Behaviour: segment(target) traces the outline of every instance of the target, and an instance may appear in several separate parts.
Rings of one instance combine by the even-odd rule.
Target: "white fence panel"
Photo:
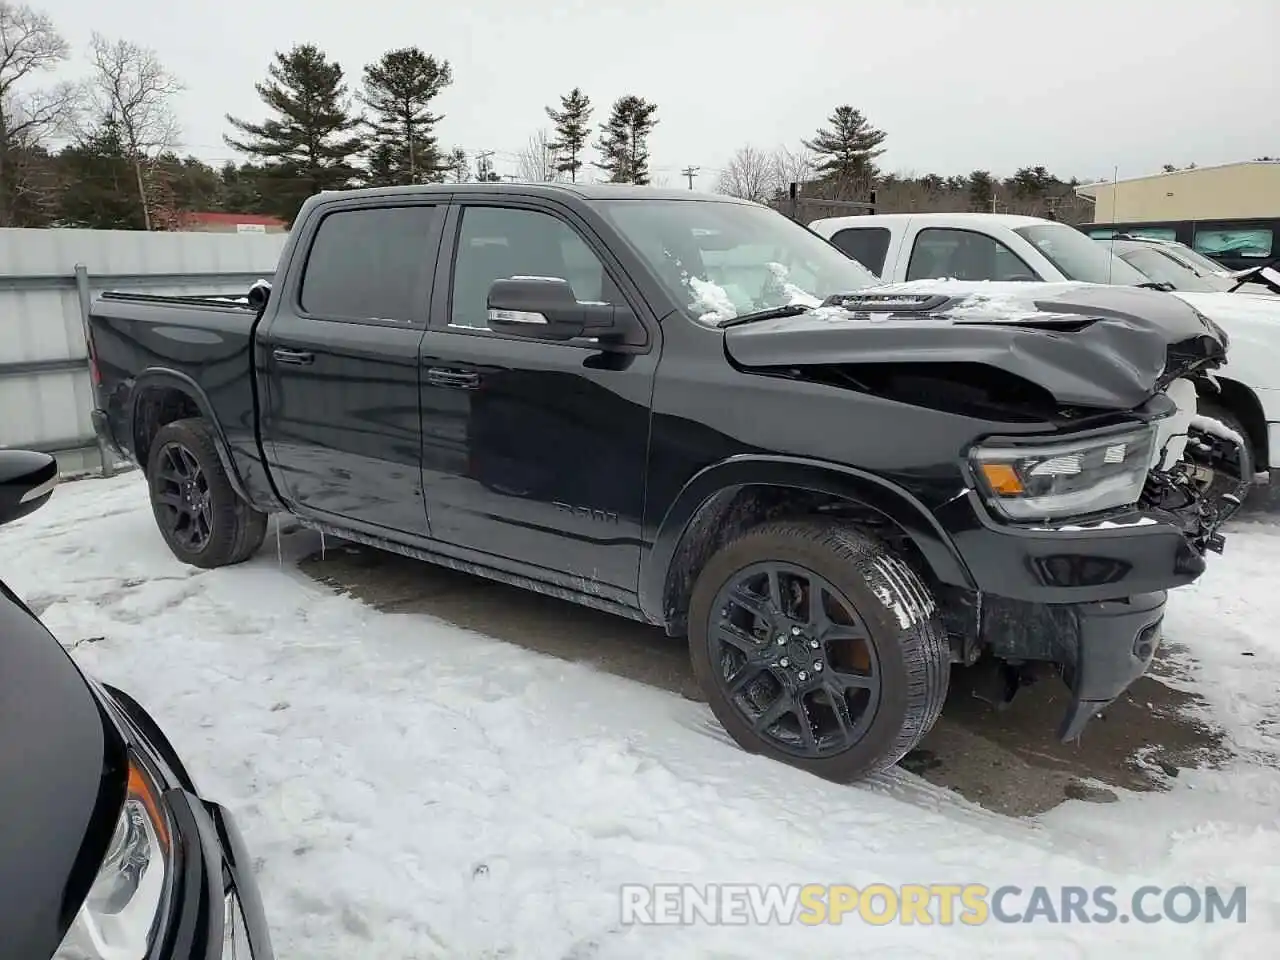
[[[56,454],[64,472],[104,469],[90,420],[93,401],[84,333],[84,305],[106,290],[175,294],[240,294],[257,279],[271,276],[287,237],[283,234],[0,229],[0,446],[39,449]]]

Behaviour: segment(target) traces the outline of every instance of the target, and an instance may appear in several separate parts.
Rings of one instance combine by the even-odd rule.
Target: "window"
[[[1014,228],[1014,232],[1026,240],[1068,280],[1080,282],[1121,285],[1135,285],[1150,282],[1145,275],[1111,252],[1107,245],[1099,243],[1074,228],[1061,223],[1046,223],[1032,226]]]
[[[1095,228],[1088,231],[1088,236],[1094,239],[1111,239],[1118,236],[1124,236],[1173,241],[1177,239],[1176,230],[1172,228],[1131,226],[1126,228]]]
[[[1240,228],[1236,229],[1207,230],[1196,229],[1193,244],[1195,250],[1212,257],[1226,256],[1263,259],[1272,256],[1273,240],[1273,231],[1265,228]]]
[[[640,202],[632,200],[601,200],[594,204],[642,258],[680,308],[699,321],[712,326],[746,313],[793,304],[818,306],[827,296],[860,290],[880,283],[879,279],[821,238],[776,211],[756,205],[724,200],[671,200]]]
[[[975,281],[1034,281],[1038,279],[1034,271],[1005,245],[990,236],[966,230],[938,228],[926,228],[917,235],[910,258],[906,279],[910,280],[942,278]],[[1085,243],[1093,243],[1081,235]]]
[[[300,303],[303,311],[320,318],[419,322],[425,315],[429,276],[435,265],[430,246],[440,214],[438,206],[407,206],[346,210],[328,214],[322,220],[310,248],[301,282]]]
[[[1118,241],[1116,251],[1121,258],[1153,281],[1171,284],[1175,290],[1191,292],[1216,292],[1219,288],[1198,275],[1175,258],[1156,247],[1132,242]]]
[[[831,242],[847,255],[856,260],[877,275],[882,273],[891,235],[888,229],[881,227],[847,228],[839,231],[831,238]]]
[[[472,206],[464,210],[454,267],[450,325],[476,329],[488,329],[487,310],[489,288],[495,280],[523,276],[552,277],[567,280],[579,301],[618,302],[619,296],[600,260],[572,228],[556,217],[543,212],[511,208]]]

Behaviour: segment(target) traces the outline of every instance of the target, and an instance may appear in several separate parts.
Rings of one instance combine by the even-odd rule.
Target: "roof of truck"
[[[982,223],[995,224],[1013,229],[1055,222],[1041,218],[1019,215],[976,212],[951,212],[947,213],[912,213],[857,215],[824,218],[812,221],[808,226],[820,233],[824,232],[820,228],[847,227],[903,226],[907,221],[959,227],[965,224],[972,225]]]
[[[750,202],[725,195],[696,191],[626,184],[598,183],[584,184],[537,182],[467,182],[427,184],[331,191],[345,198],[410,196],[430,194],[484,195],[488,194],[554,197],[567,195],[586,200],[626,199],[643,200],[691,200],[745,203]]]

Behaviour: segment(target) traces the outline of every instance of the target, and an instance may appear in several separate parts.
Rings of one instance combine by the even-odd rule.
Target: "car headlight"
[[[971,452],[971,463],[991,506],[1012,520],[1028,520],[1081,515],[1134,504],[1141,496],[1152,460],[1156,428],[1148,424],[1132,430],[1099,437],[1032,443],[980,444]]]
[[[172,880],[172,827],[154,780],[132,755],[129,759],[127,796],[107,851],[91,889],[52,960],[144,960],[167,910]]]

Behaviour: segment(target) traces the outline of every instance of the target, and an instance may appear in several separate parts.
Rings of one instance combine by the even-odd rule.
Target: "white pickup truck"
[[[1070,225],[1033,217],[979,213],[866,215],[821,219],[808,226],[889,284],[941,278],[969,281],[1075,282],[1156,286],[1148,277]],[[1274,298],[1235,293],[1173,291],[1168,294],[1183,299],[1219,325],[1230,338],[1228,362],[1216,376],[1222,392],[1198,398],[1199,413],[1219,421],[1244,438],[1256,482],[1265,484],[1271,471],[1280,470],[1280,303]]]

